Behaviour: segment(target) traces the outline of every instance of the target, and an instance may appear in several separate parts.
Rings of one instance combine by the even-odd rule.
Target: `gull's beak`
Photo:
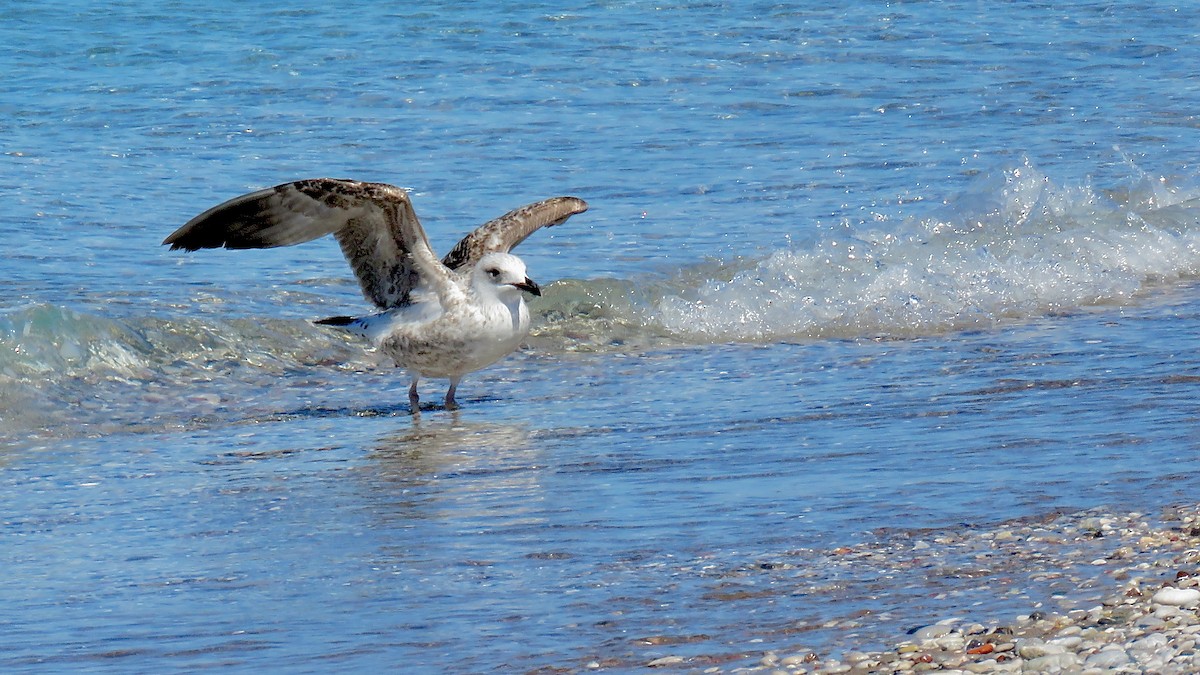
[[[515,287],[536,296],[541,296],[541,290],[537,283],[527,277],[523,282],[514,284]]]

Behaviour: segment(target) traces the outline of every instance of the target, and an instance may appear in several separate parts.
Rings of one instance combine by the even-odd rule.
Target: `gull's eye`
[[[493,279],[498,279],[500,276],[500,270],[496,268],[490,268],[484,271]]]

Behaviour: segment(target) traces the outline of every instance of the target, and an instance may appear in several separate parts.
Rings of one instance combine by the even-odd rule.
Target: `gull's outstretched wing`
[[[450,269],[469,268],[475,265],[481,257],[492,252],[508,252],[541,227],[549,227],[560,224],[572,216],[587,211],[588,205],[582,199],[564,196],[547,199],[521,207],[482,225],[464,238],[443,258],[442,263]]]
[[[214,207],[194,218],[163,241],[173,249],[229,248],[234,249],[266,248],[298,244],[329,234],[334,235],[358,279],[365,297],[383,309],[408,304],[410,293],[418,284],[423,274],[446,278],[446,270],[438,264],[404,189],[387,184],[322,178],[287,183],[241,196]]]

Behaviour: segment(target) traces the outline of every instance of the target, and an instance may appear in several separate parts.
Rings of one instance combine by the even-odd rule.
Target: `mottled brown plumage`
[[[333,233],[359,282],[364,296],[382,310],[407,305],[420,277],[410,254],[417,243],[430,246],[405,190],[388,184],[324,178],[287,183],[237,197],[203,212],[166,238],[164,245],[191,251],[206,248],[249,249],[296,245]],[[539,228],[557,225],[588,208],[584,201],[573,197],[557,197],[523,206],[482,225],[462,239],[441,262],[446,268],[466,273],[488,252],[508,252]]]

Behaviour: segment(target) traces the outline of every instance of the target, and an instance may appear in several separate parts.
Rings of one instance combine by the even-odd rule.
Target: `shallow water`
[[[570,7],[434,5],[414,16],[371,5],[357,21],[322,4],[263,13],[244,5],[120,4],[105,10],[67,1],[0,10],[8,85],[0,90],[0,182],[8,194],[0,319],[0,453],[5,501],[0,659],[7,669],[281,668],[300,671],[396,666],[454,670],[631,667],[674,653],[730,669],[797,645],[826,652],[889,640],[909,627],[969,610],[984,620],[1028,611],[1031,597],[987,592],[968,577],[931,577],[926,569],[847,569],[833,552],[931,528],[967,532],[1007,520],[1096,507],[1147,510],[1195,497],[1199,245],[1194,10],[1128,4],[1025,6],[943,3],[791,10],[773,5],[594,3]],[[436,406],[443,383],[425,383],[421,415],[409,416],[403,375],[310,319],[365,307],[332,242],[261,252],[170,253],[157,244],[180,223],[222,199],[279,181],[321,174],[405,184],[434,242],[444,250],[471,225],[550,194],[579,194],[592,209],[518,249],[545,290],[527,349],[464,381],[455,413]],[[827,622],[866,615],[852,635]]]

